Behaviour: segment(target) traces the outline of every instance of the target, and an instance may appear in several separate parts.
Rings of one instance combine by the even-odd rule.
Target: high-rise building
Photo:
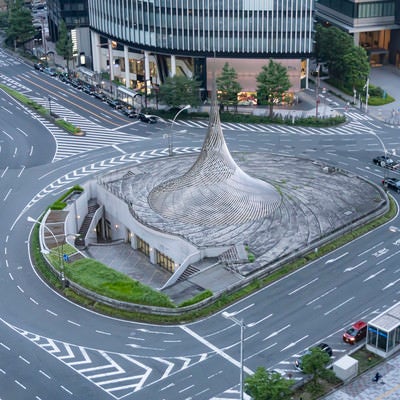
[[[400,66],[400,0],[320,0],[316,2],[316,17],[322,24],[336,26],[345,31],[353,35],[355,44],[364,47],[369,55],[371,66],[379,66],[387,63],[391,63]]]
[[[118,79],[128,88],[149,88],[163,82],[166,77],[181,74],[198,77],[206,89],[206,81],[211,79],[210,64],[218,70],[226,61],[235,68],[244,91],[248,93],[256,90],[256,76],[269,59],[278,59],[287,66],[294,91],[306,82],[307,60],[313,51],[314,0],[123,0],[88,0],[93,62],[93,69],[97,72],[108,71],[112,79]]]
[[[47,0],[49,34],[49,36],[51,41],[56,42],[59,36],[59,28],[61,20],[64,20],[67,28],[70,32],[73,43],[73,47],[75,60],[79,63],[79,56],[81,53],[89,56],[91,51],[90,42],[89,25],[88,4],[88,0]]]

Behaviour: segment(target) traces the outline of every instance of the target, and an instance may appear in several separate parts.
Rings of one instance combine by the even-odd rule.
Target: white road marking
[[[333,308],[328,311],[324,313],[325,316],[336,310],[344,305],[355,298],[354,296],[353,296],[342,303]]]
[[[299,291],[313,283],[319,279],[320,278],[316,278],[311,281],[303,285],[296,289],[291,292],[288,293],[289,296]]]
[[[214,351],[222,357],[234,365],[239,368],[241,368],[241,366],[240,362],[236,360],[214,345],[206,340],[195,332],[186,326],[181,326],[180,328],[186,332],[188,334]],[[245,366],[243,366],[244,371],[248,374],[252,375],[254,373],[252,370]]]

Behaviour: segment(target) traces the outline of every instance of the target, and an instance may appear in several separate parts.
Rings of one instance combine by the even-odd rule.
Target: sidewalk
[[[322,398],[325,400],[352,400],[356,399],[363,400],[400,400],[400,353],[398,355],[373,368],[344,386],[340,389]],[[372,380],[376,372],[379,372],[383,377],[381,381],[375,384]]]

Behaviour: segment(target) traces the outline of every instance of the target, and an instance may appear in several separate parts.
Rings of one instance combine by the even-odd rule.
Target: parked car
[[[319,343],[316,347],[327,353],[329,357],[332,357],[333,353],[333,351],[331,347],[328,344],[324,343]],[[304,356],[310,354],[312,348],[310,348],[303,353],[300,358],[298,358],[295,362],[295,366],[298,370],[302,370],[303,369],[302,362]]]
[[[380,166],[384,168],[389,168],[387,169],[395,170],[400,168],[400,163],[399,163],[396,161],[395,161],[388,156],[386,155],[382,155],[384,156],[378,156],[373,159],[373,163]]]
[[[132,108],[128,107],[122,107],[120,110],[122,114],[123,114],[129,117],[130,118],[137,118],[138,116],[137,112]]]
[[[59,79],[63,82],[67,83],[71,83],[71,80],[68,74],[66,73],[60,73],[58,76]]]
[[[101,100],[102,101],[106,101],[107,97],[102,91],[95,91],[93,95],[97,98]]]
[[[93,86],[88,84],[84,84],[82,87],[82,91],[90,95],[94,95],[95,91],[94,87]]]
[[[34,63],[34,69],[41,71],[43,71],[45,67],[42,63],[38,62],[39,63]]]
[[[382,181],[383,186],[390,189],[394,190],[398,193],[400,193],[400,179],[396,178],[384,178]]]
[[[123,106],[118,99],[115,99],[108,97],[106,99],[107,104],[111,106],[112,108],[117,109],[121,109]]]
[[[361,320],[355,323],[348,329],[344,332],[343,336],[343,340],[347,343],[354,344],[359,341],[365,338],[366,337],[367,329],[367,323]]]
[[[80,90],[82,89],[82,84],[80,80],[78,79],[74,78],[72,79],[71,80],[71,85],[77,89]]]
[[[42,70],[47,74],[51,76],[55,76],[57,75],[57,71],[55,67],[47,67]]]
[[[156,123],[157,121],[157,117],[153,115],[143,114],[145,113],[139,113],[138,117],[140,120],[140,121],[148,123]]]

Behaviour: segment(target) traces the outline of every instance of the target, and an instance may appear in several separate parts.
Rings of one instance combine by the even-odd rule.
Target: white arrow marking
[[[284,327],[280,329],[279,330],[272,333],[267,337],[263,339],[263,341],[268,340],[268,339],[273,337],[277,335],[281,332],[285,330],[291,326],[290,324],[289,324]]]
[[[161,334],[165,335],[174,335],[174,334],[170,332],[154,331],[149,330],[144,328],[140,328],[136,330],[141,332],[148,333]]]
[[[235,316],[240,313],[247,310],[248,309],[254,306],[254,303],[251,304],[239,310],[234,312],[228,313],[230,317],[231,316]]]
[[[365,279],[364,280],[363,282],[365,282],[373,278],[374,278],[381,273],[385,271],[385,268],[382,269],[374,274],[371,275]]]
[[[296,341],[291,343],[287,346],[281,350],[281,352],[285,351],[285,350],[290,348],[294,346],[301,341],[307,338],[310,335],[307,335],[303,337]]]
[[[159,351],[163,351],[166,349],[151,347],[147,347],[134,344],[127,344],[127,346],[134,348],[140,349],[153,350]]]
[[[349,272],[353,270],[366,263],[367,262],[365,259],[364,261],[360,263],[355,266],[346,268],[344,271],[345,272]]]
[[[274,314],[269,314],[269,315],[255,322],[247,324],[247,327],[251,327],[255,326],[265,320],[271,317]]]
[[[386,254],[389,250],[385,248],[381,249],[378,251],[372,254],[376,257],[380,257],[382,255]]]
[[[311,281],[301,286],[293,291],[288,293],[289,296],[304,288],[305,287],[306,287],[319,279],[320,278],[316,278]]]
[[[336,261],[340,259],[348,254],[348,252],[345,253],[333,259],[330,259],[325,262],[325,264],[328,264]]]
[[[348,299],[347,300],[340,304],[328,311],[324,313],[325,316],[336,310],[344,305],[355,298],[356,297],[352,297]]]
[[[389,256],[376,263],[376,267],[377,266],[382,263],[395,256],[400,253],[400,249],[399,251],[397,251]]]
[[[392,282],[385,286],[382,290],[387,290],[385,289],[389,288],[394,285],[398,282],[400,281],[400,279],[396,279],[398,280]]]

